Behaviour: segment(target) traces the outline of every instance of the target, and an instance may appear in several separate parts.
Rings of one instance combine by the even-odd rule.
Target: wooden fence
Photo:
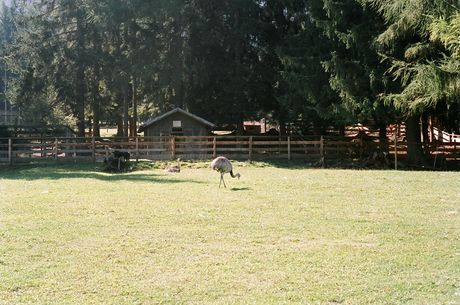
[[[255,160],[274,159],[302,159],[314,162],[322,159],[331,160],[355,160],[369,157],[375,151],[379,150],[380,142],[365,142],[354,139],[334,137],[272,137],[250,136],[219,136],[211,137],[164,136],[166,137],[93,138],[0,138],[0,163],[15,163],[46,160],[85,160],[94,162],[103,160],[113,150],[117,150],[129,152],[133,159],[166,160],[180,158],[186,160],[199,159],[208,160],[219,155],[224,155],[233,159]],[[425,149],[431,156],[445,160],[460,160],[460,143],[453,142],[449,143],[431,143],[426,145]],[[407,151],[407,142],[389,142],[388,145],[391,158],[404,159]]]
[[[451,133],[448,133],[438,128],[434,127],[432,128],[431,129],[431,137],[432,141],[453,143],[454,142],[459,143],[456,145],[460,145],[460,135]]]

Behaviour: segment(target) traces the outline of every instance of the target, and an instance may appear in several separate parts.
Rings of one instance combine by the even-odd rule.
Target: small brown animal
[[[177,161],[177,165],[173,165],[167,166],[164,170],[165,172],[174,173],[179,173],[181,169],[180,160],[180,158],[178,158]]]

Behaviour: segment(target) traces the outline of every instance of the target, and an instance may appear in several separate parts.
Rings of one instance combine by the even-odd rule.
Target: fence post
[[[253,138],[251,135],[249,138],[249,161],[253,160],[252,159],[253,142]]]
[[[56,162],[58,158],[58,140],[59,139],[55,138],[54,146],[53,151],[54,149],[54,158]]]
[[[135,148],[136,150],[136,162],[140,161],[139,160],[139,138],[140,137],[136,136],[135,141],[136,145],[135,143],[136,147]]]
[[[457,160],[458,156],[459,157],[457,153],[457,149],[455,140],[456,140],[455,138],[453,144],[454,142],[454,151],[453,149],[454,156],[454,160]]]
[[[213,137],[213,158],[216,158],[217,156],[217,152],[216,147],[217,149],[216,144],[216,137]]]
[[[8,140],[8,159],[9,165],[12,165],[13,164],[12,147],[12,140],[10,137]]]
[[[71,142],[75,145],[73,145],[71,146],[72,150],[72,154],[71,152],[73,159],[75,159],[77,155],[76,156],[76,151],[78,143],[78,139],[75,135],[74,139],[75,140]]]
[[[287,144],[288,156],[288,160],[291,160],[291,139],[289,135],[287,138]]]
[[[176,155],[176,151],[175,138],[176,137],[172,136],[171,141],[171,158],[174,159],[175,159]]]
[[[320,153],[322,160],[324,157],[324,139],[322,135],[320,138]]]
[[[92,160],[94,164],[96,161],[96,151],[95,142],[95,138],[93,135],[91,143],[92,147]]]
[[[433,151],[434,151],[436,152],[434,158],[433,168],[435,169],[436,168],[437,156],[438,156],[437,151],[437,144],[433,142],[435,146],[434,147]]]
[[[41,154],[40,155],[42,158],[46,156],[46,155],[47,154],[42,151],[47,148],[47,147],[46,143],[45,145],[43,144],[47,142],[43,139],[43,134],[40,134],[41,139],[40,140],[40,150]],[[31,156],[33,155],[32,153]]]
[[[397,149],[397,145],[398,143],[397,138],[399,134],[399,126],[398,124],[395,130],[395,134],[394,145],[395,146],[394,150],[395,158],[394,156],[395,162],[395,170],[399,169],[398,168],[397,164],[398,160],[397,156],[398,152]]]

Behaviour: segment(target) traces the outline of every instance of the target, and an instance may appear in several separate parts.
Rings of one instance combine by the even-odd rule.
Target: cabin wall
[[[148,137],[151,136],[167,136],[171,135],[173,128],[173,121],[181,121],[183,135],[188,136],[207,136],[210,132],[207,126],[189,116],[185,115],[181,113],[174,113],[169,116],[145,128],[144,135]]]

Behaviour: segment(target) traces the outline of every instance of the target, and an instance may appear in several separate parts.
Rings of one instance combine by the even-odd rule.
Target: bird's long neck
[[[234,178],[239,177],[237,175],[239,174],[235,175],[234,174],[232,170],[230,172],[231,177]]]

